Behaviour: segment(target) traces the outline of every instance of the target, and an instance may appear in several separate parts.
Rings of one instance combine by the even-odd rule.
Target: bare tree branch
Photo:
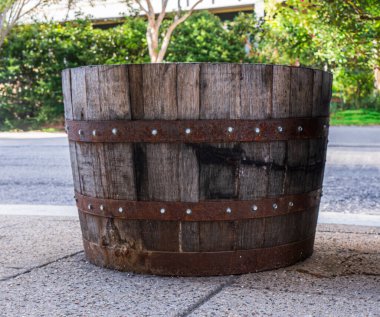
[[[140,9],[148,15],[149,15],[148,9],[145,8],[142,4],[140,0],[135,0],[135,1],[138,5]]]
[[[176,28],[176,27],[187,19],[193,12],[197,5],[198,5],[204,0],[198,0],[190,9],[188,12],[181,17],[174,21],[170,26],[165,34],[156,62],[162,62],[166,53],[173,32]]]
[[[166,10],[168,2],[168,0],[163,0],[162,3],[162,8],[161,12],[158,17],[156,23],[156,27],[158,28],[160,27],[163,20],[166,14]]]

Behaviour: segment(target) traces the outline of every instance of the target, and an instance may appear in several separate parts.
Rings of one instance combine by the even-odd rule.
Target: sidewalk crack
[[[22,275],[27,274],[33,271],[33,270],[45,267],[51,264],[74,256],[84,252],[82,249],[81,251],[75,252],[71,254],[67,255],[51,261],[32,267],[21,272],[13,275],[2,278],[0,278],[0,282],[7,281],[15,278]]]
[[[238,276],[231,276],[228,280],[220,285],[215,289],[211,291],[203,298],[199,300],[195,303],[189,307],[183,312],[175,316],[180,317],[186,317],[188,316],[195,311],[204,304],[217,295],[225,288],[235,283],[235,282],[238,278]]]

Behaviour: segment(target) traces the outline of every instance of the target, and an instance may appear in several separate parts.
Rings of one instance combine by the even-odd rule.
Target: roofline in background
[[[211,8],[207,9],[201,8],[203,9],[195,9],[194,12],[201,11],[208,11],[214,14],[231,13],[254,10],[254,4],[250,5],[242,5],[231,7],[223,7],[212,9]],[[96,25],[120,24],[122,24],[125,18],[126,17],[108,17],[110,18],[100,19],[90,19],[93,24]],[[74,20],[69,20],[65,21],[60,22],[62,23],[76,21]],[[142,13],[138,15],[145,18],[145,13]],[[174,12],[172,11],[171,11],[167,13],[169,14]]]

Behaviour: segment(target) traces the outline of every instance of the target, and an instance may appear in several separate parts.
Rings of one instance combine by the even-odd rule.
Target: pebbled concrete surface
[[[6,279],[10,277],[47,263],[83,250],[79,223],[76,218],[60,217],[42,217],[31,216],[27,217],[23,216],[12,216],[0,215],[0,280]]]
[[[72,180],[66,136],[64,134],[32,133],[19,134],[15,133],[0,133],[0,204],[74,205]],[[380,214],[380,127],[330,127],[330,134],[324,185],[324,196],[321,203],[321,211],[348,213]]]
[[[82,252],[81,240],[78,219],[69,217],[0,216],[0,267],[9,269],[0,281],[0,317],[32,316],[222,316],[380,316],[380,227],[372,227],[337,225],[319,225],[314,255],[305,261],[293,266],[273,271],[237,276],[194,278],[161,277],[117,272],[96,267],[86,261]]]

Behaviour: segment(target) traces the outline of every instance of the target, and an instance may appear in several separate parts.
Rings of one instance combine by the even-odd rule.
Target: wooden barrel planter
[[[254,272],[287,266],[304,259],[312,254],[325,162],[328,128],[329,103],[331,95],[332,75],[323,71],[299,67],[244,64],[170,64],[159,64],[104,66],[93,66],[71,69],[63,71],[63,84],[66,124],[69,139],[73,176],[86,257],[93,264],[119,270],[162,275],[215,275]]]

